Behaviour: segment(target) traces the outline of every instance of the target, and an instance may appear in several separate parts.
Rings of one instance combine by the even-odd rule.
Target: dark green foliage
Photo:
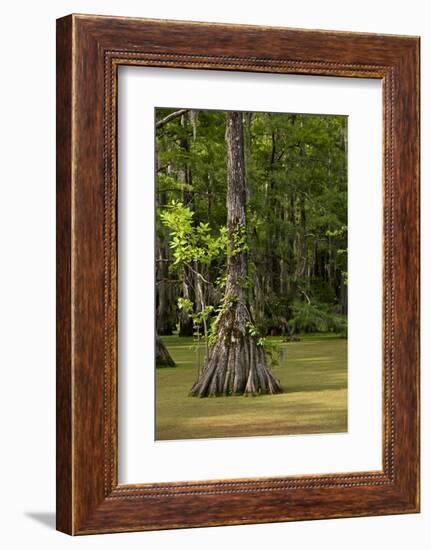
[[[347,337],[347,320],[345,316],[335,314],[331,308],[326,304],[296,302],[291,306],[292,316],[288,324],[290,334],[311,333],[324,333],[333,332],[343,337]]]

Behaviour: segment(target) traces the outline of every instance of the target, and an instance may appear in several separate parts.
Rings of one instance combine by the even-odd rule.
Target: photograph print
[[[178,107],[155,109],[155,381],[156,403],[155,440],[164,440],[333,433],[347,432],[347,362],[348,264],[347,175],[348,117],[343,115],[202,110]]]

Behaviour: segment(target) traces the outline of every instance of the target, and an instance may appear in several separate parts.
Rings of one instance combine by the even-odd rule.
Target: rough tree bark
[[[238,246],[238,237],[244,234],[246,223],[246,194],[242,112],[229,112],[227,116],[226,131],[227,161],[227,224],[230,252],[228,256],[226,289],[223,308],[217,321],[217,338],[210,351],[208,363],[197,381],[192,388],[191,395],[201,397],[238,394],[278,393],[282,391],[280,384],[270,371],[267,365],[265,352],[262,346],[258,346],[256,339],[250,332],[250,327],[253,323],[244,288],[244,284],[247,274],[247,253]]]
[[[157,333],[156,336],[156,354],[155,352],[156,358],[156,368],[177,367],[174,361],[170,355],[165,345]]]
[[[160,235],[158,232],[156,239],[156,330],[159,335],[171,335],[175,327],[176,322],[175,307],[175,290],[169,277],[169,268],[168,270],[170,252],[166,240],[165,234]]]
[[[169,278],[169,270],[170,252],[168,242],[168,235],[166,229],[158,222],[156,228],[156,241],[155,245],[156,251],[156,332],[160,335],[170,335],[175,328],[176,321],[175,306],[175,296],[172,284],[168,282]],[[157,190],[155,195],[156,201],[156,210],[166,207],[166,192]],[[157,170],[160,170],[159,155],[158,149],[156,152],[157,166]]]

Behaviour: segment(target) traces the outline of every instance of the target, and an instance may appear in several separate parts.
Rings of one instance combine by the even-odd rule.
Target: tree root
[[[192,388],[191,396],[203,397],[237,395],[253,395],[281,393],[283,390],[279,382],[270,371],[267,365],[265,352],[262,346],[258,346],[254,337],[243,333],[239,339],[231,334],[218,339],[211,351],[210,358],[206,367],[197,381]]]
[[[156,336],[156,368],[176,367],[176,365],[163,342],[159,336]]]

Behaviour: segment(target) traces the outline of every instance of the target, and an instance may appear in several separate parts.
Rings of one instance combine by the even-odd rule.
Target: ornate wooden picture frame
[[[83,534],[390,514],[419,512],[419,38],[415,37],[107,17],[72,15],[57,20],[57,529],[69,534]],[[383,412],[382,471],[248,479],[177,482],[130,485],[118,484],[117,395],[117,70],[120,65],[313,75],[381,79],[383,86],[383,228]]]

